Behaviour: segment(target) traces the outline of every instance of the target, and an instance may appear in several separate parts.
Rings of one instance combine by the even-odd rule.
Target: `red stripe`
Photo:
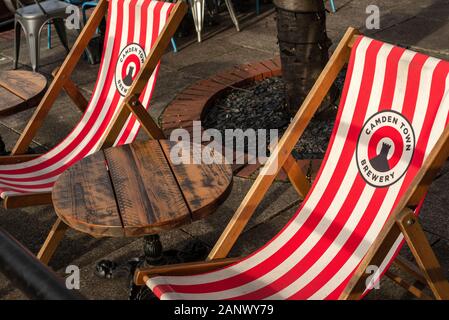
[[[385,188],[376,190],[363,216],[363,220],[361,220],[343,249],[339,253],[326,268],[322,273],[329,273],[333,274],[340,269],[360,244],[362,239],[358,235],[366,234],[379,210],[388,189]],[[441,101],[437,96],[441,97],[444,91],[444,86],[442,89],[440,78],[435,81],[435,77],[441,76],[441,72],[436,70],[433,76],[432,87],[436,85],[442,91],[438,92],[431,90],[431,97],[429,105],[418,142],[416,149],[421,150],[426,148],[435,116],[440,104],[431,102],[432,100]],[[416,110],[417,95],[414,95],[416,101],[409,100],[409,104],[404,105],[405,108],[402,113],[405,114],[410,113],[409,109]],[[409,188],[411,180],[405,180],[396,198],[399,199],[405,192]],[[419,68],[422,69],[422,59],[417,59],[419,65],[410,68],[415,69]],[[413,178],[417,172],[411,172],[409,168],[406,175]],[[325,283],[315,283],[311,282],[310,286],[314,285],[320,288]],[[338,291],[331,294],[331,296],[339,296],[343,291]],[[418,76],[420,79],[421,75],[409,74],[409,76],[414,77]],[[407,82],[414,87],[416,81]],[[397,200],[392,208],[392,212],[397,204]],[[416,160],[415,155],[412,162]],[[340,285],[339,290],[342,290]],[[419,87],[415,89],[419,90]]]
[[[360,43],[363,38],[362,36],[357,38],[356,42],[354,44],[349,61],[342,96],[340,101],[340,105],[345,105],[349,88],[350,80],[352,76],[354,68],[355,54]],[[293,218],[283,227],[280,233],[284,232],[295,219],[305,204],[308,200],[321,176],[322,172],[326,166],[331,148],[329,147],[326,153],[314,183],[305,199]],[[339,108],[337,115],[336,120],[330,140],[329,146],[333,145],[336,135],[337,129],[341,120],[341,116],[344,108]],[[153,292],[156,296],[160,297],[164,293],[171,292],[175,291],[170,286],[166,285],[159,285],[154,288]],[[262,250],[277,238],[275,237],[257,251]],[[241,262],[246,260],[250,258],[258,252],[254,252],[254,253],[245,258],[241,260]],[[232,268],[233,264],[229,266],[223,269]],[[208,273],[212,273],[212,271]]]
[[[370,99],[373,81],[375,73],[377,56],[383,44],[374,40],[369,46],[366,53],[366,58],[361,85],[362,90],[360,90],[355,109],[344,147],[341,153],[340,158],[331,181],[322,196],[321,200],[314,209],[312,214],[297,233],[308,237],[314,231],[333,201],[339,189],[349,167],[352,158],[353,159],[360,128],[363,124]],[[280,278],[273,283],[255,293],[240,298],[259,299],[258,294],[262,294],[262,298],[272,295],[286,287],[304,274],[321,256],[338,235],[356,204],[363,190],[364,180],[357,177],[352,186],[349,194],[339,211],[333,222],[323,236],[317,243],[298,264]],[[278,264],[282,261],[277,261]]]
[[[141,34],[139,39],[139,43],[142,48],[144,48],[145,52],[149,52],[150,51],[146,48],[147,24],[147,16],[151,13],[148,9],[150,2],[147,2],[142,5],[140,9],[141,23],[142,26],[144,26],[141,30]],[[121,136],[118,137],[116,142],[115,145],[120,145],[124,144],[131,130],[132,126],[130,128],[129,123],[128,123],[127,127],[126,127]],[[154,18],[152,22],[154,25]],[[152,42],[151,45],[150,50],[152,46]],[[135,122],[134,120],[133,123]]]
[[[406,49],[399,47],[394,47],[391,52],[387,59],[386,63],[387,67],[384,80],[384,85],[381,97],[379,111],[386,110],[390,110],[393,102],[396,85],[398,69],[399,65],[399,61]]]
[[[416,104],[418,96],[421,76],[422,69],[424,64],[428,58],[427,56],[421,54],[417,54],[413,57],[409,66],[408,77],[402,112],[402,115],[409,120],[410,123],[412,123],[415,112]]]
[[[324,274],[328,273],[335,274],[353,254],[364,238],[358,235],[365,235],[379,211],[380,207],[384,200],[389,188],[378,188],[373,195],[360,221],[348,240],[338,254],[326,268],[323,272]],[[418,94],[412,94],[412,89],[418,91],[421,76],[421,72],[423,65],[426,60],[415,56],[410,63],[406,90],[409,94],[405,99],[404,107],[401,113],[412,121],[414,116],[414,111],[416,107]],[[314,280],[319,282],[315,285],[319,287],[326,283],[322,281],[322,277]],[[340,295],[342,292],[335,292],[330,295]],[[398,193],[400,196],[403,188]],[[392,101],[388,104],[391,105]],[[312,286],[313,282],[309,285]]]
[[[354,252],[359,245],[367,231],[377,214],[388,189],[384,188],[376,190],[361,221],[337,256],[326,268],[322,273],[291,298],[301,298],[308,297],[327,282],[329,277],[335,274]],[[277,292],[293,281],[302,273],[300,269],[307,270],[309,264],[317,260],[338,234],[344,224],[340,219],[344,215],[341,213],[346,212],[345,216],[354,209],[355,202],[349,199],[359,199],[364,182],[361,182],[362,188],[358,185],[362,179],[358,177],[346,201],[333,224],[323,236],[317,246],[296,266],[286,275],[291,274],[294,279],[285,279],[285,283],[281,283],[281,279],[254,293],[237,297],[255,299],[262,298]],[[445,90],[445,83],[449,70],[449,64],[442,61],[433,76],[431,92],[429,102],[429,107],[417,145],[417,150],[421,150],[422,158],[428,141],[433,124]],[[413,59],[410,67],[403,113],[411,120],[414,116],[418,94],[421,71],[426,57],[418,56]],[[196,291],[190,289],[205,285],[189,286],[159,286],[154,290],[157,295],[174,290],[181,293],[190,292],[214,292],[226,289],[214,286],[218,283],[208,283],[207,285],[215,289]],[[387,105],[391,107],[394,92],[389,87],[390,81],[385,80],[380,108],[383,109]],[[332,293],[327,298],[334,299],[338,297],[351,277],[350,276]],[[387,64],[396,66],[386,74],[386,79],[396,79],[393,74],[397,74],[397,63],[389,62]],[[388,60],[398,60],[404,50],[392,50]],[[258,278],[257,274],[248,273],[243,280],[250,281]],[[398,199],[408,186],[410,181],[405,181],[398,195]],[[405,179],[411,180],[416,173],[408,171]],[[412,163],[418,162],[419,152],[414,157]],[[305,229],[314,229],[315,225],[313,224]],[[315,219],[311,217],[306,224]],[[277,263],[284,261],[284,256]],[[421,158],[419,165],[423,162]],[[240,285],[246,282],[235,284]],[[334,127],[333,139],[335,133]],[[297,234],[303,231],[299,230]]]
[[[10,181],[37,181],[35,180],[50,178],[63,172],[68,167],[89,153],[91,149],[101,137],[101,135],[107,127],[108,121],[104,121],[102,125],[95,136],[81,152],[72,160],[52,172],[29,178],[5,178]],[[3,170],[3,173],[19,173],[17,172],[25,173],[32,172],[48,166],[56,162],[61,159],[70,152],[72,146],[80,143],[79,139],[75,139],[71,144],[54,157],[38,164],[27,168],[23,168],[15,170]],[[98,103],[94,113],[95,114],[85,126],[83,131],[79,135],[80,139],[84,138],[86,133],[87,135],[86,128],[90,128],[91,122],[94,122],[97,118],[101,110],[102,104]],[[112,56],[116,55],[118,58],[118,55],[120,39],[115,38],[119,41],[115,42]],[[110,83],[113,77],[115,68],[110,68],[107,78],[105,83]],[[107,97],[108,89],[104,90],[110,86],[104,86],[102,94],[98,102],[104,102],[106,95]],[[118,8],[117,25],[121,25],[122,21],[122,13],[123,9]],[[131,28],[129,29],[128,38],[132,38],[134,31],[131,23]],[[115,108],[111,108],[106,119],[109,120],[112,118],[112,112]],[[117,101],[120,97],[116,95],[112,103],[113,106],[117,104]],[[134,12],[136,10],[130,10],[131,19],[133,20]],[[136,7],[136,0],[132,1],[132,8]],[[116,61],[111,61],[110,66],[115,66]],[[108,22],[107,31],[107,35],[109,32],[110,26]],[[33,189],[33,186],[27,186],[26,189]],[[121,30],[117,29],[117,33],[121,35]],[[158,7],[162,7],[162,3],[158,3]],[[159,13],[154,16],[159,19]],[[144,4],[148,7],[149,3]],[[111,12],[111,6],[108,11]],[[118,4],[123,6],[123,3]],[[24,188],[24,185],[19,187]],[[113,5],[111,1],[110,6]],[[105,51],[104,49],[103,56]]]
[[[117,15],[117,27],[116,31],[117,37],[114,37],[114,41],[111,61],[110,61],[108,73],[97,105],[92,112],[92,116],[84,126],[76,139],[75,139],[59,153],[53,157],[35,165],[13,170],[0,170],[0,173],[7,174],[22,174],[34,172],[48,167],[57,162],[68,154],[79,145],[96,121],[103,107],[108,93],[108,90],[113,80],[114,76],[115,65],[118,57],[122,32],[121,32],[123,17],[123,2],[118,2]],[[86,155],[88,152],[85,147],[79,155],[67,165],[64,165],[62,169],[56,171],[56,174],[47,173],[36,177],[19,179],[7,178],[14,181],[32,181],[38,179],[44,179],[63,172],[65,168],[77,161]],[[107,126],[103,125],[108,122],[104,120],[101,127],[97,131],[96,135],[92,139],[89,144],[91,145],[95,143],[102,134]],[[112,6],[116,3],[110,0],[109,7],[109,12],[111,12]],[[109,115],[111,111],[112,107],[108,112]],[[86,113],[83,117],[87,117]],[[111,117],[107,117],[108,120]]]
[[[157,39],[159,35],[160,21],[161,14],[161,10],[164,5],[163,2],[157,2],[154,8],[154,12],[153,27],[152,33],[151,48]],[[132,131],[132,129],[135,124],[137,120],[134,115],[130,115],[128,119],[127,125],[121,136],[117,140],[116,145],[124,144]],[[139,100],[142,101],[145,93],[144,89]],[[149,98],[148,103],[145,107],[148,109],[151,100]],[[152,88],[153,90],[155,81],[154,80]],[[145,42],[143,42],[143,46],[145,46]]]
[[[414,155],[409,168],[405,176],[404,181],[399,194],[395,202],[395,206],[398,204],[402,195],[406,190],[422,165],[424,158],[425,150],[427,149],[427,145],[429,141],[430,134],[435,122],[437,113],[445,93],[445,82],[449,73],[449,63],[444,61],[440,61],[436,68],[432,77],[432,82],[426,116],[423,123],[423,127],[419,138],[417,136],[417,146],[415,149]]]
[[[227,279],[221,283],[213,282],[206,288],[202,288],[207,292],[212,291],[224,290],[232,286],[236,286],[245,282],[245,279],[256,279],[274,268],[294,251],[298,246],[304,242],[319,222],[321,217],[321,212],[325,212],[332,201],[337,191],[342,178],[343,178],[352,156],[350,149],[354,149],[358,132],[351,127],[347,135],[354,139],[348,138],[352,143],[347,143],[341,153],[342,155],[337,166],[336,175],[332,180],[336,185],[331,184],[326,190],[321,202],[309,219],[299,231],[281,248],[271,257],[252,269],[241,275],[236,284],[234,279]],[[365,104],[366,111],[366,103],[369,97],[369,90],[364,90],[359,98],[358,104],[355,109],[360,111],[359,115],[352,121],[360,122],[359,126],[363,123],[364,117],[364,113],[362,105]],[[369,87],[369,83],[372,83],[372,78],[375,69],[373,65],[365,65],[366,69],[364,75],[372,75],[362,79],[362,87]],[[269,287],[259,290],[261,296],[259,297],[258,293],[238,297],[240,299],[252,298],[257,299],[272,293],[271,289],[272,285]],[[373,42],[369,47],[367,51],[368,56],[376,55],[382,44]],[[182,290],[176,286],[172,286],[174,290],[185,293],[187,288],[182,287]],[[195,289],[189,287],[188,291]],[[367,93],[367,97],[362,96]],[[353,56],[350,60],[354,61]],[[339,118],[342,118],[340,113]]]

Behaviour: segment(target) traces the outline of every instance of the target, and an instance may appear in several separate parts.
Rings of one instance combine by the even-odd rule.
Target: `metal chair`
[[[48,34],[47,39],[47,45],[48,49],[51,49],[51,22],[49,21],[47,25],[48,25],[47,34]],[[78,5],[82,4],[84,0],[63,0],[69,4]]]
[[[203,27],[204,18],[205,0],[189,0],[189,2],[197,34],[198,42],[202,41],[201,35]],[[230,15],[231,19],[235,26],[237,31],[240,31],[239,23],[235,13],[235,11],[231,0],[224,0],[226,6]],[[217,8],[220,4],[220,0],[215,0]]]
[[[43,28],[49,21],[53,22],[58,35],[67,52],[69,51],[67,38],[64,21],[67,17],[66,8],[70,5],[64,2],[55,0],[50,0],[39,2],[38,0],[34,0],[35,4],[25,6],[18,0],[17,1],[20,7],[15,10],[15,52],[13,65],[14,69],[17,69],[20,49],[20,41],[21,29],[22,27],[27,37],[29,47],[31,64],[33,71],[37,71],[39,63],[39,46],[40,34]]]
[[[334,0],[330,0],[329,3],[330,1],[330,5],[332,13],[336,13],[337,10],[335,5]]]
[[[82,13],[84,26],[86,24],[87,20],[87,15],[86,13],[87,9],[94,7],[98,4],[98,0],[95,0],[91,1],[87,1],[82,3]],[[171,38],[171,44],[173,48],[173,52],[176,53],[178,52],[177,46],[175,41],[174,38]],[[72,0],[71,0],[69,1],[74,1]]]

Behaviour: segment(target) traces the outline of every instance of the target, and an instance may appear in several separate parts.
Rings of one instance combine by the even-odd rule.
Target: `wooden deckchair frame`
[[[24,155],[28,148],[62,89],[64,89],[79,109],[84,112],[88,103],[76,85],[71,81],[70,76],[101,21],[107,12],[107,0],[100,0],[93,13],[61,66],[57,71],[54,79],[12,150],[10,156],[0,157],[0,164],[8,164],[28,161],[40,155]],[[134,114],[146,132],[154,138],[160,138],[164,137],[163,133],[139,101],[139,97],[156,67],[172,36],[175,32],[187,10],[187,5],[179,0],[173,9],[162,31],[157,39],[131,87],[123,101],[120,112],[113,120],[113,124],[107,137],[101,147],[108,147],[112,146],[130,113]],[[51,204],[51,193],[38,193],[34,194],[10,196],[3,200],[4,208],[13,208],[45,204]]]
[[[298,193],[303,196],[307,193],[309,188],[307,180],[297,164],[291,153],[294,147],[330,89],[338,75],[349,59],[353,45],[359,33],[355,28],[349,28],[344,36],[287,130],[283,136],[244,199],[208,256],[207,261],[187,264],[181,264],[163,267],[151,267],[137,270],[134,280],[137,285],[143,285],[151,276],[162,275],[183,275],[209,271],[228,265],[236,261],[235,259],[225,259],[231,249],[276,177],[281,167],[285,170]],[[444,276],[438,261],[415,215],[413,210],[426,193],[433,179],[449,156],[449,127],[447,127],[416,176],[409,188],[383,228],[381,233],[375,241],[342,294],[340,299],[357,299],[361,297],[366,288],[366,284],[370,274],[366,273],[367,267],[371,265],[379,266],[399,235],[403,234],[419,266],[420,272],[399,259],[397,265],[421,282],[427,282],[436,299],[449,299],[449,285]],[[429,298],[421,290],[407,283],[396,275],[388,273],[391,278],[417,296],[423,298]]]
[[[53,81],[11,152],[10,156],[0,157],[0,164],[18,163],[30,160],[40,155],[24,155],[29,146],[62,89],[64,89],[80,110],[84,112],[88,103],[76,85],[70,80],[70,76],[85,49],[107,11],[107,0],[100,0],[86,25],[83,29],[62,65],[56,72]],[[130,114],[134,114],[146,132],[152,137],[157,139],[164,138],[164,134],[140,102],[139,98],[160,60],[173,35],[176,31],[186,12],[188,7],[182,0],[178,0],[171,12],[163,29],[159,35],[127,94],[121,104],[119,111],[113,120],[105,139],[99,144],[104,148],[112,146]],[[42,247],[37,256],[44,263],[48,263],[68,227],[61,219],[57,218]],[[37,193],[33,194],[6,197],[3,202],[5,208],[12,208],[52,203],[51,193]]]

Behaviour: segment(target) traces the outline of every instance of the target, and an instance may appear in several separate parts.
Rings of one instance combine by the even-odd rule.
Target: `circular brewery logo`
[[[115,81],[116,87],[119,93],[123,96],[125,96],[133,81],[135,77],[138,73],[145,60],[146,56],[145,52],[141,46],[137,43],[133,43],[128,45],[121,51],[116,65],[115,74]]]
[[[387,187],[397,182],[404,175],[408,168],[412,159],[415,147],[415,137],[413,129],[407,119],[398,112],[388,110],[376,113],[366,121],[360,133],[357,144],[356,159],[359,171],[362,176],[367,183],[375,187]]]

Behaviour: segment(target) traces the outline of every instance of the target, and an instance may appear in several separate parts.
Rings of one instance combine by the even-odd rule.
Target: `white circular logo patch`
[[[397,182],[404,175],[408,168],[412,159],[415,147],[415,137],[413,129],[408,120],[399,113],[394,111],[387,110],[376,113],[366,121],[360,133],[358,140],[356,154],[356,159],[359,171],[366,182],[372,186],[377,187],[387,187]]]
[[[136,43],[132,43],[127,46],[121,51],[116,65],[115,76],[115,81],[116,87],[118,91],[122,96],[126,95],[134,79],[138,73],[145,60],[146,56],[145,52],[141,46]]]

